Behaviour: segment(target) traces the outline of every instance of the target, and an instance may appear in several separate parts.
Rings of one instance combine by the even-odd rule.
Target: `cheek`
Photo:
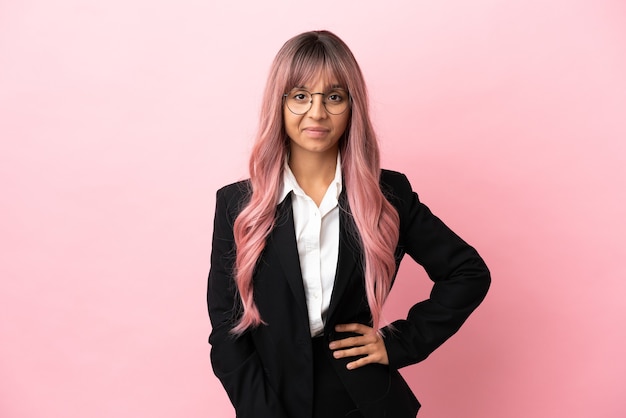
[[[284,128],[287,134],[290,135],[293,130],[293,123],[292,119],[288,113],[291,113],[287,110],[283,110],[283,122]]]
[[[342,118],[342,120],[338,123],[339,130],[343,136],[348,126],[350,119],[350,117],[349,116]]]
[[[287,135],[291,137],[298,134],[299,130],[299,125],[302,117],[294,114],[287,110],[283,112],[283,124]]]

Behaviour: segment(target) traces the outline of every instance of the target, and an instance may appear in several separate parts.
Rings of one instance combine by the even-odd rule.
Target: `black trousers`
[[[328,354],[327,340],[322,337],[317,337],[312,339],[313,347],[314,369],[314,375],[313,418],[364,418],[349,395],[339,377],[333,367],[332,363],[333,359]]]

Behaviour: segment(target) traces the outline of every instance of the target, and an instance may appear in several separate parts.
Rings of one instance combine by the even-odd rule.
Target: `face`
[[[319,94],[312,94],[313,102],[310,109],[302,115],[294,114],[285,104],[283,109],[285,129],[290,141],[291,154],[298,153],[324,155],[335,158],[339,140],[345,131],[351,114],[350,108],[338,115],[330,114],[324,106],[324,100],[336,100],[336,97],[330,97]],[[312,93],[327,93],[335,83],[330,83],[320,80],[300,87]]]

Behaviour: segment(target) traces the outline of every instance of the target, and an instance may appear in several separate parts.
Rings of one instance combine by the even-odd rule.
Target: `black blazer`
[[[219,189],[217,196],[207,300],[212,327],[209,339],[213,370],[222,383],[240,418],[306,418],[312,415],[313,372],[311,339],[289,195],[277,208],[276,224],[268,239],[254,276],[254,298],[265,324],[236,338],[229,333],[240,312],[240,303],[232,275],[235,252],[233,237],[233,222],[250,195],[249,181],[242,181]],[[423,266],[434,283],[429,299],[418,303],[411,308],[406,319],[396,321],[383,331],[390,365],[373,364],[353,370],[345,369],[349,359],[335,359],[328,353],[349,393],[366,418],[392,417],[396,418],[415,417],[420,405],[397,369],[419,362],[454,334],[483,299],[490,284],[489,270],[476,251],[453,232],[420,201],[403,174],[382,170],[380,183],[383,193],[398,211],[400,218],[400,236],[396,254],[397,266],[405,253]],[[356,230],[343,192],[339,203],[341,208],[339,256],[334,288],[323,334],[328,341],[346,337],[333,331],[336,324],[356,322],[371,325],[371,318],[366,299],[359,242],[351,232]]]

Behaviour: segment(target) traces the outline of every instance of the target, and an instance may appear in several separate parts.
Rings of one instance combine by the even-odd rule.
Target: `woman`
[[[378,144],[369,119],[366,87],[359,67],[348,47],[330,31],[303,32],[285,43],[273,62],[264,95],[259,131],[250,159],[250,179],[218,190],[208,290],[208,304],[212,327],[210,338],[212,367],[229,395],[239,418],[415,417],[420,405],[397,369],[421,361],[457,331],[486,294],[491,279],[487,268],[477,252],[449,229],[421,203],[403,174],[380,169]],[[434,283],[430,298],[411,307],[407,317],[380,328],[382,306],[392,286],[400,261],[405,253],[423,266]]]

